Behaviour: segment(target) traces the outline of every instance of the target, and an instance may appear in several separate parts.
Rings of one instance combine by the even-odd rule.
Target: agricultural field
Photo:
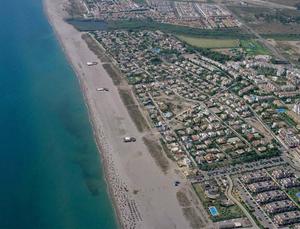
[[[273,42],[275,46],[283,55],[287,56],[288,59],[292,62],[296,64],[299,64],[300,46],[300,40],[296,41],[298,40],[290,41],[292,40],[274,40]]]
[[[260,44],[256,41],[252,39],[250,40],[242,40],[240,41],[240,45],[248,55],[269,55],[270,53],[270,51],[262,45]]]
[[[299,4],[299,0],[283,0],[285,1],[281,0],[267,0],[270,2],[281,4],[285,3],[284,4],[284,5],[289,6],[295,6],[298,2]]]
[[[239,18],[240,18],[245,22],[247,22],[247,24],[251,24],[259,21],[257,19],[255,16],[255,15],[267,12],[270,12],[270,9],[265,8],[256,6],[257,7],[249,6],[231,5],[227,5],[228,9]]]
[[[270,54],[270,51],[262,45],[257,42],[256,40],[252,39],[240,39],[242,40],[236,39],[223,39],[211,38],[213,39],[206,38],[189,36],[181,35],[177,35],[177,37],[181,40],[194,47],[200,48],[219,49],[227,49],[241,48],[249,55],[266,55]]]
[[[239,18],[258,33],[261,34],[300,34],[300,11],[293,9],[274,9],[270,7],[257,6],[251,5],[247,6],[233,5],[228,5],[228,8]]]
[[[283,24],[276,22],[264,22],[266,23],[256,24],[251,26],[254,30],[260,34],[271,35],[283,35],[281,34],[288,35],[299,35],[300,33],[300,25],[298,24]]]
[[[179,35],[177,37],[181,40],[192,46],[202,48],[210,48],[214,49],[227,48],[234,48],[239,47],[239,43],[240,43],[238,39],[211,39],[205,38],[195,37]]]

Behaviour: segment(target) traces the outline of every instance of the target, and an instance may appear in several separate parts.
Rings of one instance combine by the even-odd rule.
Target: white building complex
[[[300,101],[299,101],[294,105],[293,110],[296,114],[300,115]]]

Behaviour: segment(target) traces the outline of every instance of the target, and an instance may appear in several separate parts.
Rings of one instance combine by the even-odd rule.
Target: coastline
[[[109,194],[115,211],[115,214],[121,228],[195,228],[192,224],[191,219],[184,214],[184,210],[177,198],[178,189],[174,189],[173,184],[174,180],[180,180],[183,185],[179,191],[186,194],[189,198],[193,198],[188,181],[181,175],[174,162],[170,162],[171,165],[166,174],[158,167],[144,143],[143,138],[148,133],[140,133],[131,119],[129,114],[119,95],[118,88],[113,84],[112,80],[103,67],[100,59],[90,50],[85,42],[81,37],[82,33],[79,32],[63,20],[66,15],[63,6],[67,0],[43,0],[44,10],[59,42],[71,66],[76,74],[78,80],[84,97],[85,103],[88,109],[89,119],[92,125],[94,137],[101,157],[101,161]],[[122,138],[129,135],[137,136],[137,144],[123,144]],[[110,92],[106,94],[100,94],[95,90],[97,86],[110,88]],[[95,61],[99,62],[97,66],[89,67],[85,65],[86,61]],[[199,206],[191,202],[190,208],[195,209]]]
[[[81,89],[84,100],[84,103],[87,109],[89,122],[91,123],[93,134],[97,149],[100,155],[101,163],[102,167],[101,167],[104,175],[103,177],[107,186],[107,191],[112,204],[117,224],[119,228],[120,228],[124,227],[122,225],[121,216],[117,206],[116,201],[114,197],[112,188],[109,182],[108,181],[107,172],[108,168],[107,164],[108,164],[107,160],[102,152],[104,152],[104,148],[102,146],[101,139],[99,139],[99,135],[96,134],[95,125],[87,99],[84,88],[78,73],[75,67],[72,63],[71,59],[66,50],[62,39],[57,31],[55,26],[53,24],[47,8],[48,0],[44,0],[42,1],[44,14],[45,14],[51,27],[52,27],[53,31],[58,42],[63,51],[65,56],[70,64],[70,66],[73,70],[79,83],[80,91]]]

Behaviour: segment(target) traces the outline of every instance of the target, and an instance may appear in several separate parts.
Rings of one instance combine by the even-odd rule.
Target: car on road
[[[131,142],[135,142],[136,140],[136,138],[132,137],[124,137],[123,140],[123,142],[127,143]]]

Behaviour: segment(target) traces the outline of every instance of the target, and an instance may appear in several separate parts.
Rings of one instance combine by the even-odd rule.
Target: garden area
[[[222,200],[226,200],[227,199],[224,193],[225,192],[220,192],[220,196],[219,197],[215,199],[211,199],[207,197],[203,188],[203,184],[197,183],[193,184],[193,186],[195,191],[202,203],[204,207],[207,211],[211,218],[213,222],[217,222],[236,218],[240,218],[244,216],[241,210],[237,205],[233,205],[225,206]],[[218,212],[213,212],[214,214],[210,211],[209,207],[216,207],[210,209],[216,209],[217,211]]]

